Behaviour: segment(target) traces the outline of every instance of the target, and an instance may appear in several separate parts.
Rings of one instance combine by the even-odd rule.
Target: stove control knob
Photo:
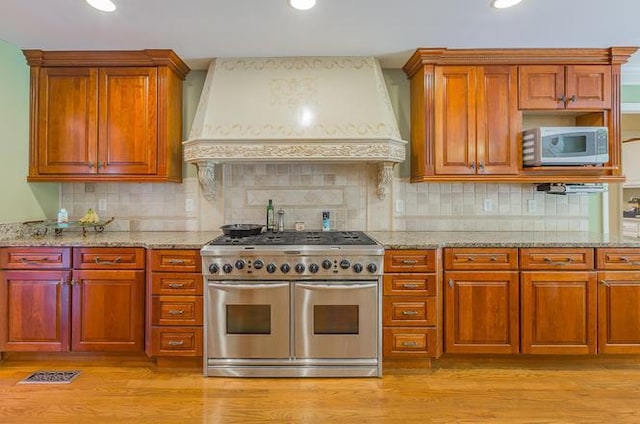
[[[231,264],[224,264],[222,268],[225,273],[231,273],[233,270],[233,268]]]
[[[295,271],[300,274],[302,274],[305,270],[305,265],[301,263],[295,265]]]
[[[340,265],[341,268],[346,270],[346,269],[350,268],[351,264],[349,260],[345,259],[344,259],[342,260],[341,260],[339,265]]]
[[[309,271],[313,274],[317,273],[319,271],[319,267],[318,264],[313,263],[309,265]]]
[[[217,264],[212,263],[212,264],[209,265],[208,269],[211,274],[216,274],[219,272],[219,268]]]
[[[241,270],[245,268],[245,261],[240,259],[235,262],[235,265],[236,269]]]
[[[271,263],[269,264],[268,264],[266,268],[267,272],[271,274],[275,272],[276,270],[277,269],[275,264]]]
[[[332,262],[330,260],[326,259],[324,260],[323,260],[321,264],[322,264],[322,268],[326,269],[327,270],[331,268],[332,266]]]
[[[358,273],[362,272],[363,268],[363,266],[359,263],[357,263],[353,265],[353,268],[354,272]]]
[[[285,274],[289,272],[291,268],[289,264],[285,263],[281,265],[280,270]]]
[[[378,269],[376,264],[372,263],[371,263],[367,265],[367,270],[371,273],[375,273],[377,270]]]
[[[263,261],[258,259],[253,262],[253,267],[258,270],[263,268],[264,264]]]

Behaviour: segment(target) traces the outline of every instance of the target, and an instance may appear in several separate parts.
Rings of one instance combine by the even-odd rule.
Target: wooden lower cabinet
[[[70,323],[69,308],[69,292],[70,270],[9,270],[0,272],[0,330],[0,351],[67,351],[69,344],[69,327]]]
[[[4,248],[0,253],[0,266],[5,269],[0,272],[0,302],[3,312],[0,317],[0,351],[32,351],[127,352],[142,351],[144,340],[144,269],[118,269],[131,266],[125,258],[131,258],[133,263],[144,264],[144,249],[94,248],[20,248]],[[71,256],[76,257],[94,258],[89,262],[79,263],[78,267],[104,269],[71,269]]]
[[[150,272],[147,278],[148,291],[146,324],[147,334],[145,350],[147,355],[155,357],[197,357],[203,355],[203,278],[201,272],[201,259],[198,249],[158,249],[148,251],[147,255],[150,266]]]
[[[522,332],[521,351],[526,354],[595,354],[597,350],[597,290],[596,271],[523,271],[521,275],[521,320]]]
[[[447,271],[444,278],[445,284],[444,292],[445,330],[445,352],[450,353],[519,353],[519,277],[517,271],[498,271],[494,272],[482,271]]]
[[[71,336],[71,350],[80,352],[93,351],[108,352],[112,351],[119,352],[124,351],[131,352],[143,350],[144,340],[144,270],[74,270],[72,293],[72,314],[73,318]]]
[[[440,251],[433,249],[424,250],[389,250],[385,252],[385,273],[383,277],[383,358],[438,358],[442,353],[442,341],[441,296],[440,292],[441,278],[437,272],[440,259]]]
[[[621,353],[625,354],[640,353],[640,270],[635,272],[629,271],[614,271],[598,272],[598,347],[599,353]]]

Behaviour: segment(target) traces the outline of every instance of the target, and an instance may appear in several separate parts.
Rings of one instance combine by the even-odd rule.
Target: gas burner
[[[294,246],[314,245],[315,246],[327,246],[332,245],[337,246],[350,245],[355,246],[359,245],[366,246],[371,246],[377,243],[360,231],[330,231],[326,232],[312,231],[299,232],[289,231],[276,233],[272,232],[267,232],[256,235],[244,237],[232,237],[223,235],[211,241],[207,244],[214,246],[234,245],[241,246],[267,246],[271,245]]]

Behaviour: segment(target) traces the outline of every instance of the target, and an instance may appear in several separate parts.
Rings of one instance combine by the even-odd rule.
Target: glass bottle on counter
[[[267,231],[273,231],[275,223],[274,208],[273,204],[272,199],[269,199],[268,202],[266,209],[266,225]]]

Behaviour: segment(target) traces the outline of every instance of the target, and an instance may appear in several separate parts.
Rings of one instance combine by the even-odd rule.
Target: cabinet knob
[[[572,103],[577,101],[577,99],[576,95],[572,95],[568,100],[568,102],[571,102]]]
[[[91,169],[95,166],[93,162],[91,161],[88,162],[88,167]]]
[[[450,288],[454,288],[454,283],[453,279],[449,279],[448,284]]]
[[[475,162],[471,162],[471,165],[470,163],[469,168],[473,171],[475,171],[476,167],[476,166]]]
[[[480,162],[479,165],[479,172],[484,173],[485,171],[485,166],[483,162]]]
[[[567,99],[565,95],[563,95],[557,99],[559,100],[557,101],[564,103],[566,103]]]

